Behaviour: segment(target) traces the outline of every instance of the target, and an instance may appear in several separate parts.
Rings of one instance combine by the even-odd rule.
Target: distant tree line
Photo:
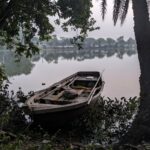
[[[94,38],[86,38],[82,44],[82,47],[85,48],[104,48],[111,47],[116,49],[120,48],[125,49],[136,49],[136,43],[134,39],[130,38],[126,40],[125,41],[123,36],[118,37],[116,40],[115,40],[111,38],[105,38],[107,39],[101,38],[96,39]],[[50,40],[46,41],[38,41],[38,39],[36,38],[32,39],[34,40],[32,41],[40,47],[45,49],[50,48],[56,48],[54,47],[58,48],[60,47],[61,48],[68,48],[75,47],[77,46],[72,44],[72,40],[71,38],[67,38],[63,37],[59,39],[55,36],[54,37],[54,38]]]
[[[112,38],[105,38],[107,39],[101,38],[96,39],[94,38],[86,38],[82,44],[82,48],[85,49],[97,48],[102,49],[119,49],[128,50],[136,50],[136,41],[132,38],[128,38],[126,41],[123,36],[121,36],[116,39],[116,40]],[[70,38],[61,37],[59,40],[56,35],[51,40],[39,41],[38,38],[34,37],[32,40],[33,43],[42,49],[59,48],[73,48],[78,49],[77,45],[75,45],[72,43],[72,39]],[[0,50],[4,50],[6,49],[5,45],[1,45],[0,43]]]

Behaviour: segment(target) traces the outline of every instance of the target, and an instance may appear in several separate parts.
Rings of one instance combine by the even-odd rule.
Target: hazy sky
[[[128,13],[128,14],[124,23],[123,26],[121,26],[119,20],[116,26],[113,25],[112,17],[113,5],[113,0],[108,0],[109,3],[107,5],[107,13],[104,21],[103,22],[101,18],[100,5],[100,1],[96,0],[93,0],[93,9],[92,7],[93,16],[96,20],[97,21],[97,25],[102,29],[98,30],[88,33],[89,37],[99,38],[100,37],[106,38],[109,37],[115,38],[115,39],[122,35],[126,38],[133,37],[134,39],[133,22],[133,16],[131,3],[130,2],[130,7]],[[63,31],[58,27],[57,26],[55,33],[56,34],[60,37],[69,37],[74,35],[76,34],[70,31],[69,33],[63,33]]]
[[[92,10],[94,18],[97,20],[97,24],[100,25],[101,29],[100,30],[89,34],[89,36],[93,36],[100,37],[98,36],[107,37],[111,37],[116,38],[121,35],[122,35],[126,38],[130,37],[134,37],[133,24],[133,16],[131,2],[130,4],[130,8],[129,8],[127,16],[125,21],[123,25],[123,27],[120,23],[120,21],[119,20],[116,26],[113,25],[112,17],[113,7],[113,0],[108,0],[109,3],[107,5],[107,12],[104,22],[101,18],[100,6],[100,2],[96,0],[93,0],[93,6],[94,6]]]

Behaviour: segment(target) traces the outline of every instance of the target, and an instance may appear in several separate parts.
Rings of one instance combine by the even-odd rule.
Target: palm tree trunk
[[[132,0],[133,5],[134,21],[134,28],[137,45],[138,56],[140,64],[141,73],[140,78],[140,104],[138,113],[134,121],[133,122],[132,126],[122,142],[125,143],[129,142],[127,143],[137,144],[144,140],[145,141],[150,141],[150,26],[148,9],[147,2],[146,0]]]

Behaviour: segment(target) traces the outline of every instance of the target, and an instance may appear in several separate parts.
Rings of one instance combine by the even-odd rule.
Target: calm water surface
[[[27,73],[21,73],[18,75],[14,75],[11,77],[9,79],[11,83],[10,88],[16,90],[19,88],[17,87],[22,87],[22,90],[26,92],[39,90],[43,88],[45,88],[54,83],[78,71],[98,71],[102,72],[103,79],[105,82],[104,89],[102,93],[103,96],[114,98],[115,97],[120,98],[118,97],[126,96],[124,97],[138,96],[139,94],[139,75],[140,73],[138,59],[136,54],[129,56],[126,54],[124,54],[122,59],[118,58],[116,54],[112,55],[114,56],[108,57],[105,56],[101,58],[96,56],[92,58],[88,59],[89,58],[83,59],[77,57],[75,58],[69,58],[67,59],[63,57],[59,57],[54,59],[51,59],[47,60],[45,56],[45,58],[41,57],[35,61],[33,61],[25,66],[22,71],[25,72],[32,63],[32,65],[31,70]],[[42,83],[47,83],[43,86],[42,87]]]

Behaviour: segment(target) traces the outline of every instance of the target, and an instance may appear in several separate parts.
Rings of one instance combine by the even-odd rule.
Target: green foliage
[[[35,133],[33,134],[37,136],[35,140],[34,138],[29,132],[28,135],[25,135],[21,134],[15,135],[15,138],[13,139],[11,139],[11,135],[7,135],[3,136],[3,141],[0,141],[0,149],[7,150],[38,150],[36,149],[43,150],[51,150],[53,149],[51,144],[50,137],[45,137],[45,135],[37,134]],[[48,140],[45,139],[49,138],[48,139]],[[5,142],[4,140],[5,138]]]
[[[9,84],[4,84],[6,85],[2,85],[0,89],[0,130],[5,130],[11,132],[18,132],[25,129],[26,128],[26,124],[27,120],[26,120],[24,111],[19,107],[19,103],[17,102],[15,96],[14,98],[14,93],[12,90],[11,93],[8,89]],[[24,96],[20,90],[17,94],[19,96],[20,94],[20,98],[23,99],[24,97]]]
[[[0,67],[0,88],[1,86],[3,82],[3,81],[7,80],[7,77],[3,66],[1,64]]]
[[[33,44],[31,40],[35,35],[39,35],[41,39],[45,39],[46,38],[48,34],[50,34],[54,31],[54,27],[49,23],[48,15],[55,15],[57,11],[56,4],[51,2],[51,1],[46,0],[42,1],[25,0],[21,1],[19,0],[13,1],[15,0],[11,0],[9,1],[1,1],[0,4],[0,35],[2,38],[3,42],[9,44],[7,45],[11,45],[12,48],[17,46],[16,52],[21,51],[19,54],[24,54],[24,52],[26,56],[30,56],[31,55],[29,54],[34,54],[34,49]],[[33,49],[33,53],[32,53],[32,49]],[[28,51],[26,54],[26,50]]]
[[[63,140],[60,136],[60,140],[57,133],[52,136],[46,133],[45,133],[43,129],[37,132],[34,130],[28,130],[31,121],[27,123],[25,110],[18,106],[20,102],[24,102],[27,98],[20,89],[17,93],[19,99],[17,102],[14,98],[14,94],[12,90],[11,94],[8,90],[8,84],[5,85],[1,86],[0,93],[0,149],[8,150],[17,149],[23,149],[27,145],[27,150],[33,149],[52,149],[57,150],[58,148],[71,149],[71,147],[67,140],[68,140],[68,135],[70,139],[75,136],[76,137],[84,143],[93,143],[93,144],[86,146],[85,149],[89,150],[95,149],[95,143],[100,143],[99,147],[103,148],[102,144],[105,146],[117,142],[127,132],[130,127],[133,120],[136,114],[139,103],[139,99],[135,97],[127,100],[126,98],[122,97],[121,99],[117,99],[113,100],[109,98],[105,99],[106,98],[101,98],[95,103],[94,107],[89,108],[88,112],[79,118],[78,118],[72,122],[72,127],[68,129],[65,133],[63,132],[66,136],[66,140]],[[65,145],[63,142],[65,141]]]
[[[58,3],[57,3],[60,8],[59,18],[69,19],[67,21],[63,23],[62,27],[65,31],[68,25],[74,27],[74,30],[81,29],[80,32],[81,36],[82,34],[85,35],[89,29],[91,31],[95,29],[97,29],[92,26],[95,24],[95,20],[92,18],[90,18],[92,13],[90,9],[92,6],[92,0],[75,0],[77,1],[71,0],[58,0]]]
[[[38,130],[32,130],[28,130],[29,123],[27,124],[24,118],[25,114],[23,113],[23,109],[18,108],[18,106],[12,99],[12,95],[10,98],[7,90],[8,86],[6,85],[3,89],[1,93],[1,104],[3,111],[1,108],[0,121],[0,149],[6,150],[19,149],[24,149],[26,146],[26,150],[32,150],[40,149],[49,150],[54,149],[52,150],[63,149],[70,150],[74,147],[71,143],[75,134],[75,138],[84,143],[88,143],[88,145],[81,144],[77,147],[82,147],[86,150],[93,150],[97,148],[102,149],[107,145],[117,141],[127,132],[136,113],[139,102],[137,97],[127,99],[123,97],[120,101],[117,99],[113,100],[109,98],[105,99],[106,98],[99,99],[95,105],[91,108],[79,119],[73,120],[71,128],[69,123],[69,128],[65,131],[58,130],[55,134],[51,135],[47,133],[42,129]],[[18,96],[23,102],[26,98],[20,89]],[[105,149],[111,149],[110,145]],[[96,145],[97,142],[101,144]]]
[[[0,3],[0,43],[6,43],[8,48],[13,48],[17,54],[21,55],[25,55],[26,57],[30,57],[39,51],[38,47],[35,46],[32,40],[35,36],[41,40],[47,40],[52,38],[52,34],[55,29],[54,24],[60,25],[65,32],[68,32],[68,27],[72,28],[79,31],[80,36],[85,37],[86,33],[93,30],[98,29],[98,27],[94,27],[95,21],[91,16],[92,0],[63,0],[54,1],[52,0],[36,0],[38,1],[30,0],[14,0],[6,1],[2,0]],[[54,21],[51,23],[51,17],[56,16]],[[61,21],[62,18],[62,23]]]
[[[114,100],[113,100],[109,98],[105,99],[106,98],[102,98],[98,100],[94,107],[92,107],[89,111],[73,124],[78,127],[79,131],[78,131],[80,135],[84,135],[86,140],[88,141],[88,137],[90,141],[97,142],[105,145],[106,144],[111,144],[111,143],[119,141],[120,138],[127,132],[130,127],[136,113],[139,103],[139,102],[138,98],[134,97],[127,100],[126,98],[122,97],[121,100],[115,98]]]

